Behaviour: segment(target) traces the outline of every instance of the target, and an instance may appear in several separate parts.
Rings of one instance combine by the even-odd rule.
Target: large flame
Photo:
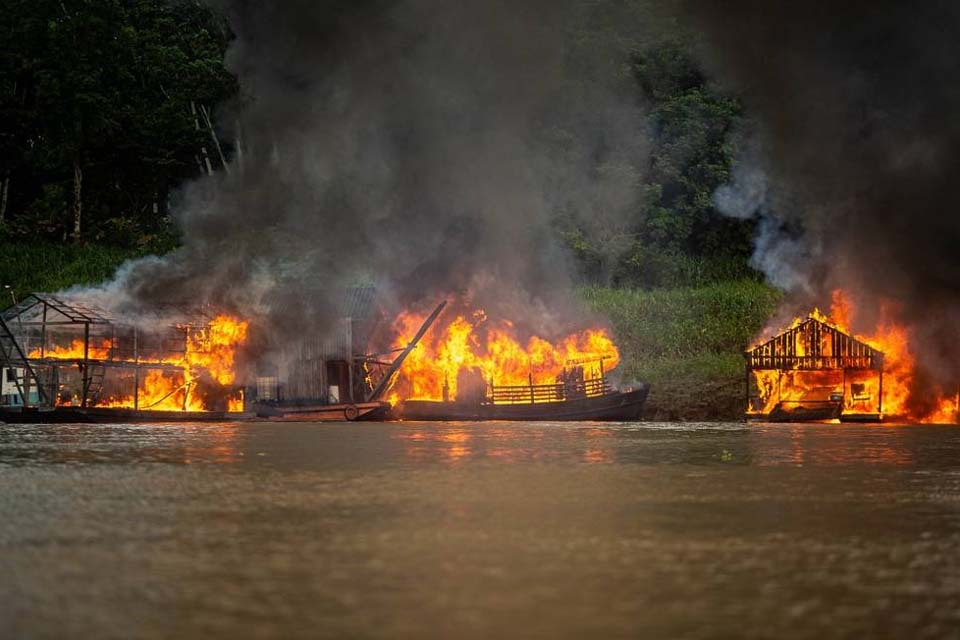
[[[880,320],[870,334],[855,334],[849,329],[857,311],[850,297],[841,290],[834,290],[829,315],[814,309],[810,316],[843,332],[870,346],[884,354],[882,393],[883,414],[919,423],[953,423],[957,420],[958,400],[956,390],[932,389],[922,403],[915,396],[916,359],[910,348],[911,334],[910,328],[893,320],[889,304],[881,309]],[[779,401],[824,400],[834,393],[845,393],[843,414],[869,413],[875,410],[881,393],[879,377],[873,372],[848,371],[845,378],[842,371],[781,371],[763,370],[754,372],[763,402],[763,408],[754,408],[757,413],[770,413]],[[798,355],[803,355],[804,346],[798,342],[796,349]],[[806,318],[796,318],[791,325],[793,329]]]
[[[536,335],[524,341],[518,337],[513,323],[507,320],[489,320],[483,310],[477,310],[471,313],[458,314],[445,323],[440,322],[429,331],[405,360],[389,399],[394,404],[401,400],[455,400],[467,392],[460,388],[463,384],[506,386],[555,383],[564,372],[575,367],[582,367],[585,380],[599,379],[603,371],[611,371],[620,361],[618,349],[607,332],[602,329],[589,329],[572,334],[553,343]],[[400,349],[408,345],[425,319],[426,314],[403,312],[393,324],[397,336],[394,346]]]
[[[211,380],[224,389],[227,410],[231,412],[243,411],[243,391],[230,389],[236,378],[235,368],[236,350],[246,342],[249,323],[221,313],[204,326],[180,326],[186,334],[185,351],[156,358],[141,357],[136,360],[119,358],[110,339],[90,339],[85,353],[83,339],[75,339],[68,345],[59,345],[46,350],[34,349],[28,355],[29,359],[90,360],[118,361],[145,364],[174,365],[174,369],[142,369],[143,376],[139,381],[137,399],[132,395],[98,398],[95,407],[134,408],[163,411],[186,411],[201,412],[209,410],[206,397],[198,392],[199,383],[204,380]]]

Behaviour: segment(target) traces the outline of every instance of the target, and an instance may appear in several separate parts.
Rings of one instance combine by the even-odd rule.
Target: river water
[[[0,638],[709,638],[960,637],[960,427],[700,424],[249,424],[0,426]]]

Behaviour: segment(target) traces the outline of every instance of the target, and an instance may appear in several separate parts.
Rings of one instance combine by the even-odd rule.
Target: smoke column
[[[946,384],[960,379],[960,261],[957,257],[960,217],[955,212],[960,159],[960,4],[935,0],[918,4],[891,1],[807,2],[769,2],[743,0],[719,3],[687,2],[684,16],[702,39],[701,60],[719,82],[740,96],[755,123],[733,182],[716,193],[715,202],[729,214],[763,216],[755,261],[776,282],[790,289],[797,303],[828,302],[830,289],[840,287],[852,293],[861,306],[875,311],[883,300],[894,301],[901,320],[914,327],[916,349],[927,380]]]
[[[565,29],[577,10],[575,2],[487,0],[286,1],[211,0],[228,18],[237,36],[226,63],[240,79],[245,95],[233,114],[220,119],[226,126],[235,121],[243,152],[231,170],[188,185],[176,210],[185,245],[173,254],[127,264],[115,281],[87,295],[99,296],[99,303],[129,314],[162,303],[207,303],[254,318],[279,340],[322,330],[333,314],[328,291],[371,280],[400,305],[470,288],[488,308],[502,305],[549,335],[572,311],[569,262],[551,234],[549,212],[559,201],[589,206],[605,198],[598,208],[624,216],[632,203],[628,186],[596,182],[579,171],[578,159],[602,147],[626,155],[643,154],[637,106],[596,82],[577,115],[580,156],[559,161],[541,135],[549,119],[558,120],[573,86],[565,69]]]

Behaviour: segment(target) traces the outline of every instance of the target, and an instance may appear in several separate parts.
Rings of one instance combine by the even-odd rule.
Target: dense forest
[[[3,43],[0,59],[0,238],[8,258],[2,282],[20,290],[29,287],[51,288],[104,277],[122,258],[171,250],[178,242],[175,217],[178,188],[202,175],[231,170],[244,150],[232,116],[242,104],[245,89],[224,64],[233,36],[225,17],[195,0],[13,0],[0,16]],[[749,266],[753,222],[724,217],[716,209],[711,195],[730,175],[742,113],[736,98],[716,90],[701,73],[681,32],[653,39],[646,37],[609,37],[610,25],[626,12],[636,16],[638,1],[585,2],[570,28],[565,64],[575,70],[602,56],[613,62],[594,68],[617,76],[604,79],[636,113],[649,148],[641,156],[621,157],[599,154],[584,171],[627,176],[635,194],[627,216],[612,220],[569,210],[576,204],[553,202],[556,235],[574,256],[584,283],[645,288],[698,285],[756,275]],[[541,124],[540,138],[556,142],[556,154],[569,153],[569,140],[576,140],[574,111],[567,105]],[[593,89],[580,80],[571,84],[570,103]],[[41,264],[60,272],[57,277],[39,280],[33,268]]]

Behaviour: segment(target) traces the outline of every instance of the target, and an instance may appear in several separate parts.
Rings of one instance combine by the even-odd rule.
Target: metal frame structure
[[[105,381],[116,382],[124,375],[132,378],[133,410],[150,409],[140,406],[140,382],[145,372],[158,370],[175,374],[184,372],[186,364],[175,363],[178,355],[186,356],[190,328],[204,325],[210,320],[202,313],[183,314],[192,321],[174,325],[161,323],[149,330],[118,320],[107,311],[89,306],[77,300],[46,294],[33,293],[0,314],[0,367],[16,371],[16,388],[24,407],[30,406],[32,389],[36,388],[40,406],[53,407],[59,405],[63,378],[73,376],[74,367],[79,376],[78,402],[69,404],[85,408],[98,404]]]
[[[810,316],[805,320],[761,344],[745,352],[747,405],[749,413],[751,376],[757,370],[776,370],[781,378],[784,371],[842,371],[846,389],[847,371],[876,371],[878,378],[877,414],[882,414],[883,402],[883,376],[884,354],[838,329],[814,317]],[[778,380],[778,395],[780,392],[780,385]]]

